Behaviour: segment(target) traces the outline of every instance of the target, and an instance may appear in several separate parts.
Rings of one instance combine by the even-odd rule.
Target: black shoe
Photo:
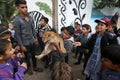
[[[74,65],[79,65],[80,63],[81,62],[78,62],[74,63]]]
[[[43,69],[42,68],[34,67],[33,70],[37,72],[43,72]]]
[[[31,68],[29,68],[27,72],[28,74],[29,75],[33,75],[33,69]]]
[[[50,65],[45,65],[44,68],[48,68],[49,66]]]

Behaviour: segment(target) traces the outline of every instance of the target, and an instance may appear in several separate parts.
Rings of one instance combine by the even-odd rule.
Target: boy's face
[[[19,6],[17,7],[20,13],[26,15],[28,10],[28,9],[26,4],[19,4]]]
[[[63,33],[64,37],[65,38],[70,37],[70,36],[69,32],[65,29]]]
[[[109,25],[107,30],[110,32],[113,32],[113,29],[111,25]]]
[[[15,56],[14,51],[16,50],[12,48],[12,44],[10,43],[6,46],[5,57],[3,58],[8,59],[13,59]]]
[[[96,29],[98,33],[102,33],[102,32],[106,31],[107,28],[105,24],[101,22],[98,22],[97,27]]]
[[[43,19],[40,20],[40,25],[45,26],[46,24],[45,20]]]
[[[120,65],[114,64],[113,64],[111,60],[110,62],[110,60],[106,58],[102,58],[102,61],[104,65],[108,68],[115,70],[117,70],[115,69],[119,67],[120,70]]]
[[[82,33],[84,34],[89,33],[89,28],[88,30],[84,27],[82,27]]]
[[[10,23],[8,24],[9,28],[9,29],[13,29],[14,27],[12,23]]]

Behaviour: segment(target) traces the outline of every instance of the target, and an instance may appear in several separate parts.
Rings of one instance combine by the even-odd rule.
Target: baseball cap
[[[108,26],[109,25],[111,24],[110,19],[105,17],[106,18],[103,18],[95,20],[96,24],[97,23],[101,22]]]

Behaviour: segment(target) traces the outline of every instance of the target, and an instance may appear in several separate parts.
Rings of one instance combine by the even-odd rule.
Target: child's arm
[[[0,73],[0,80],[24,80],[24,72],[26,71],[27,67],[26,63],[21,63],[23,64],[19,65],[18,70],[15,74],[13,78],[12,76],[14,75],[11,76],[7,71],[2,71],[2,73]]]
[[[24,80],[24,72],[25,72],[27,68],[27,65],[24,61],[20,66],[20,63],[18,64],[19,66],[18,65],[18,70],[15,74],[15,76],[14,80]]]

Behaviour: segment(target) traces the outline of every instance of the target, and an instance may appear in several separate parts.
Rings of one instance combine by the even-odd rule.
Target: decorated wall
[[[67,26],[72,25],[76,22],[80,23],[81,24],[90,24],[90,19],[91,15],[92,7],[93,0],[58,0],[58,26],[59,28],[58,29],[60,33],[60,28],[64,26]]]

